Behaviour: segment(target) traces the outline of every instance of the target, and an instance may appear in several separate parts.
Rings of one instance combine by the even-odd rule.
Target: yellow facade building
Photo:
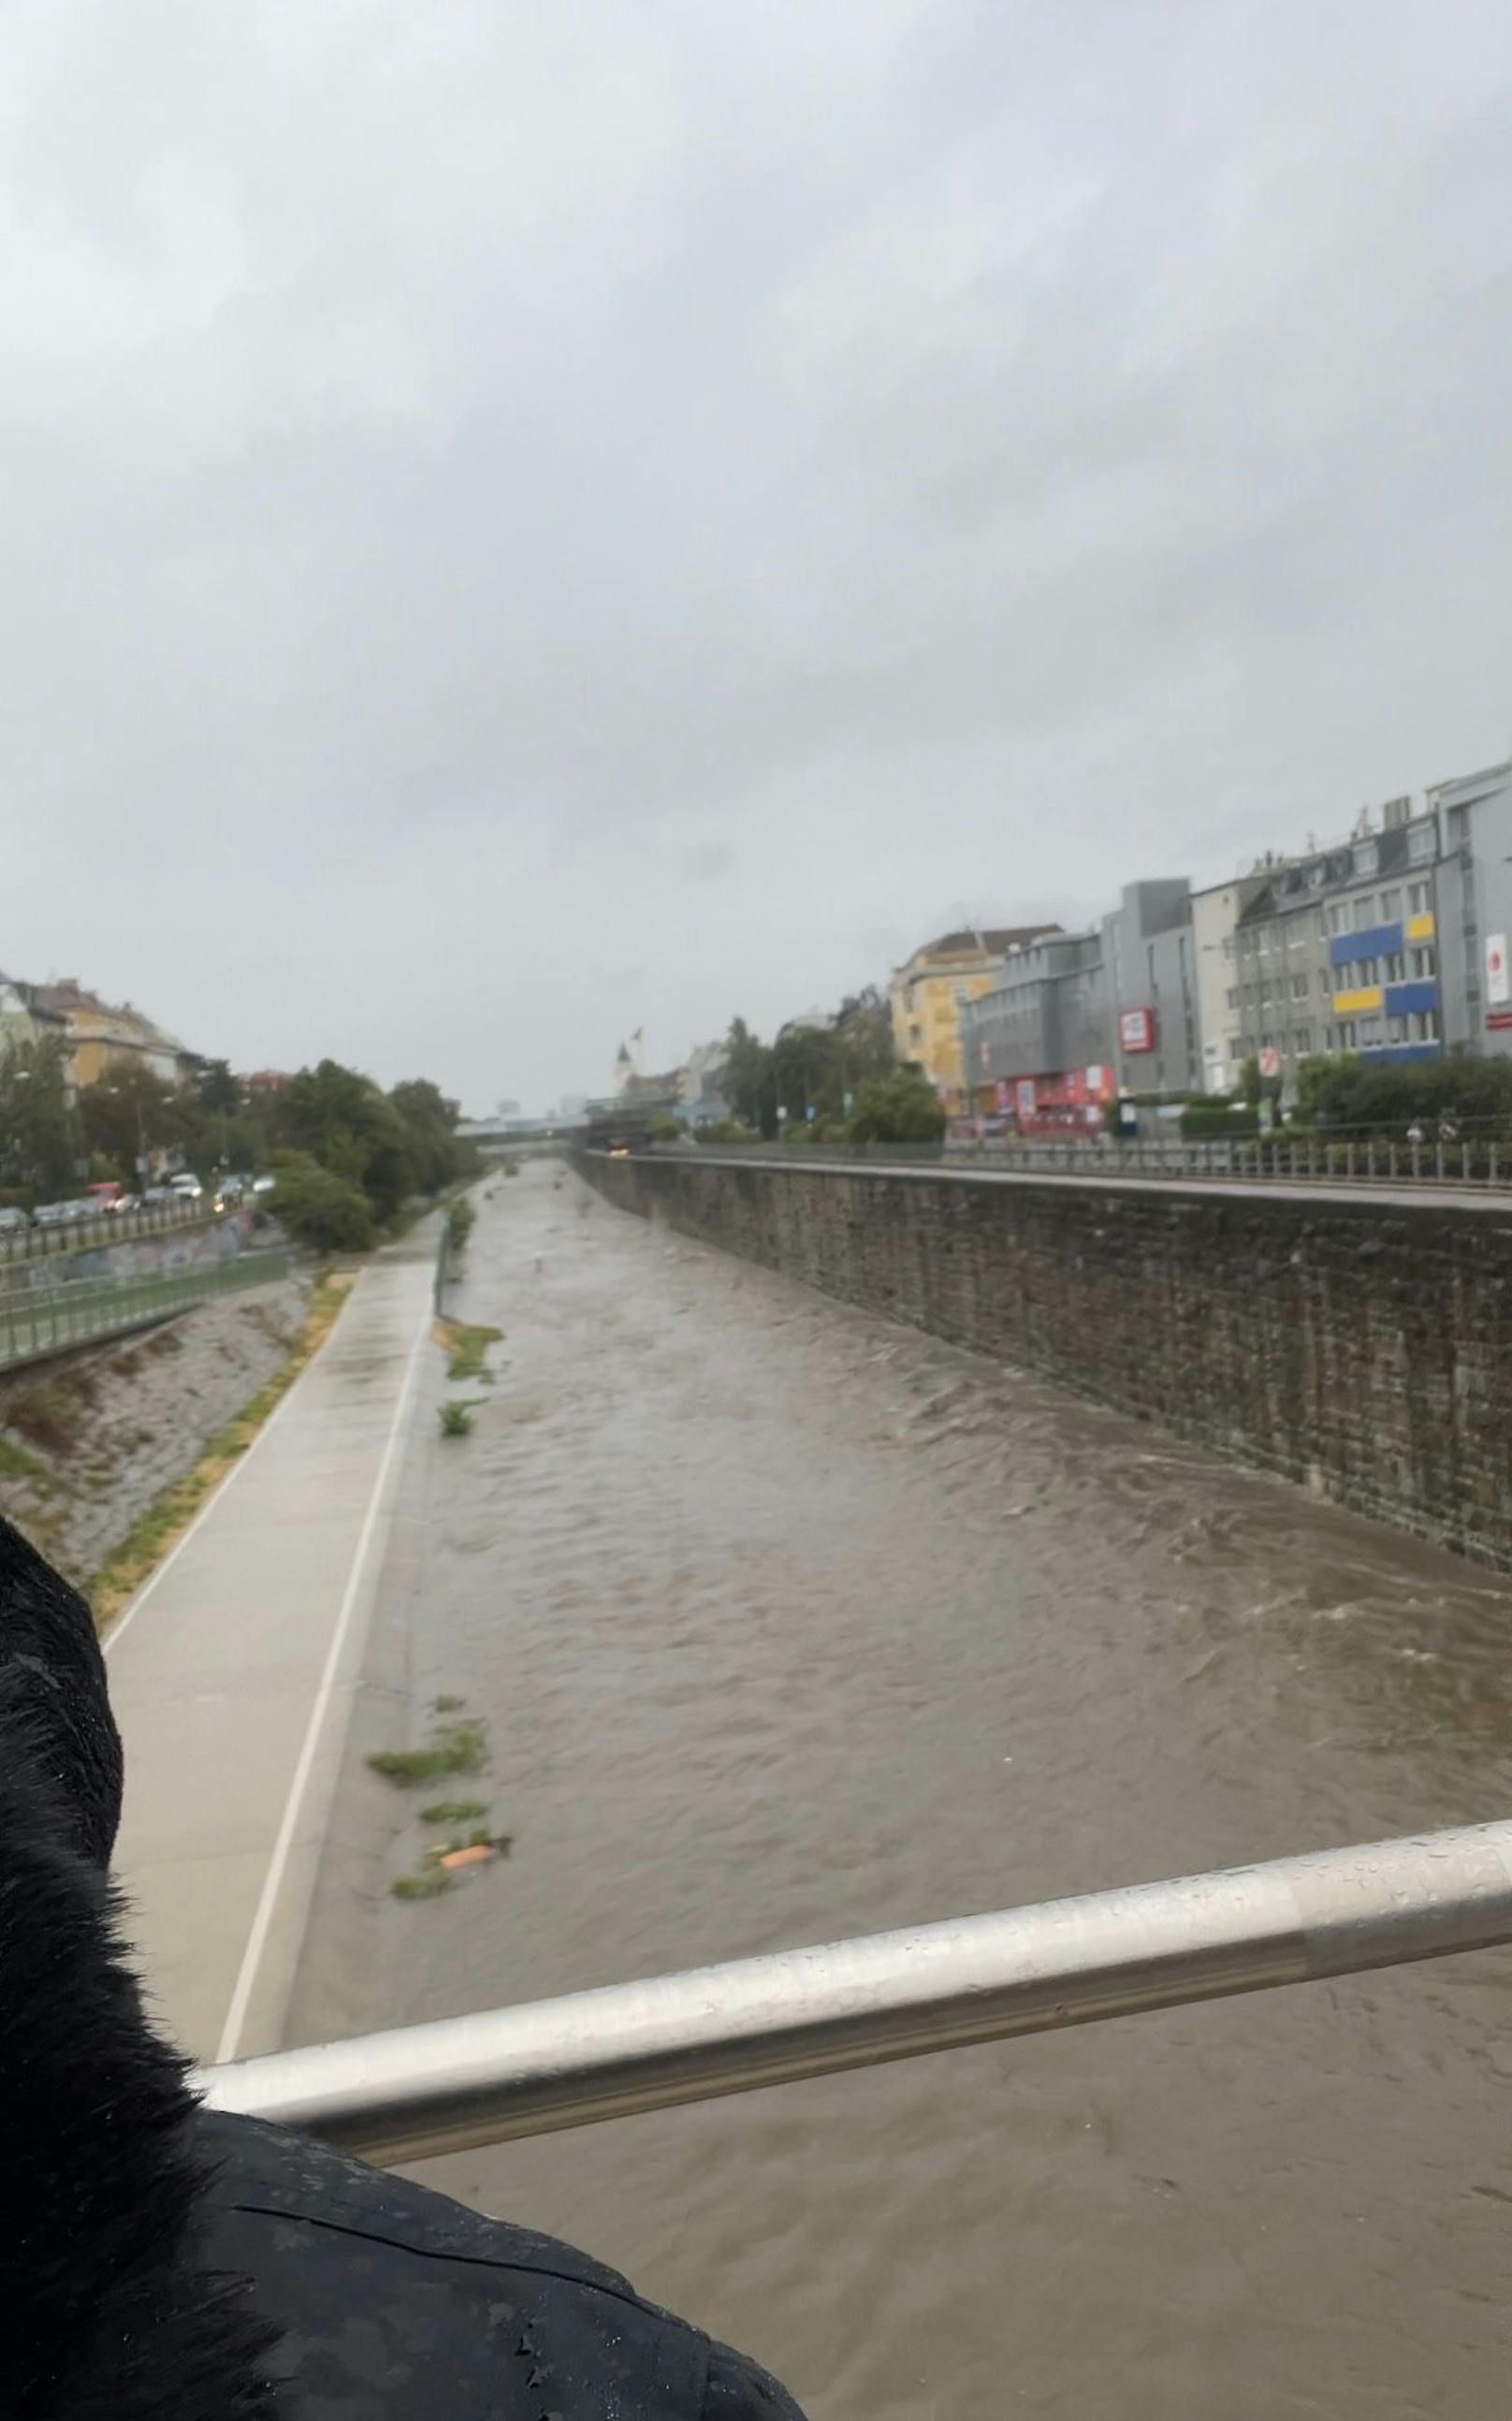
[[[123,1063],[143,1067],[166,1084],[177,1083],[186,1059],[183,1046],[129,1004],[114,1007],[70,977],[31,988],[38,1005],[59,1023],[68,1042],[70,1076],[76,1086],[86,1087],[101,1080],[112,1067]]]
[[[899,1061],[917,1067],[933,1086],[948,1112],[959,1115],[964,1108],[959,1007],[992,988],[1008,958],[1045,934],[1061,930],[1057,924],[1050,923],[1015,928],[989,928],[950,932],[919,947],[890,977],[889,993],[895,1050]]]

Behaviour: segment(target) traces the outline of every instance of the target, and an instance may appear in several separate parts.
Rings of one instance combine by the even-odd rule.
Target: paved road
[[[435,1224],[430,1221],[363,1273],[329,1340],[225,1485],[106,1640],[112,1693],[127,1750],[126,1810],[116,1864],[134,1908],[132,1930],[148,1985],[170,2034],[197,2058],[223,2058],[277,2047],[355,1686],[415,1371],[430,1320]]]

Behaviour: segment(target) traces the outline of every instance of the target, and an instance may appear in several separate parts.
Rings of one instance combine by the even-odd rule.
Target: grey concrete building
[[[960,1006],[963,1069],[972,1104],[979,1114],[1008,1113],[1025,1129],[1100,1124],[1100,1104],[1113,1095],[1112,1038],[1100,928],[1083,934],[1052,932],[1016,951],[990,990]]]
[[[1391,1062],[1435,1058],[1457,1034],[1446,1026],[1439,963],[1440,818],[1431,805],[1415,813],[1410,797],[1384,806],[1379,830],[1364,817],[1349,840],[1276,864],[1238,920],[1229,1007],[1239,1017],[1239,1053],[1259,1057],[1263,1074],[1281,1076],[1286,1093],[1294,1089],[1297,1066],[1307,1055],[1355,1053]]]
[[[1204,1089],[1190,882],[1185,877],[1138,882],[1125,886],[1119,907],[1102,919],[1103,959],[1112,1016],[1110,1039],[1118,1088],[1130,1092],[1195,1093]]]
[[[1512,981],[1507,950],[1512,937],[1512,763],[1504,763],[1436,785],[1426,795],[1439,820],[1442,853],[1437,872],[1439,899],[1438,942],[1446,1040],[1464,1043],[1477,1055],[1512,1055]]]

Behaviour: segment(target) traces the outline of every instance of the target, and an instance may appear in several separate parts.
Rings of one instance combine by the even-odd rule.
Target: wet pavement
[[[302,2041],[856,1931],[1495,1815],[1512,1807],[1511,1597],[1493,1577],[1084,1406],[1030,1376],[955,1351],[613,1210],[563,1171],[536,1163],[484,1201],[456,1312],[504,1328],[469,1439],[441,1441],[433,1409],[447,1390],[440,1355],[427,1352],[358,1714],[288,2037]],[[1020,2413],[1099,2421],[1489,2419],[1507,2409],[1512,1959],[1486,1956],[994,2046],[434,2163],[425,2173],[477,2203],[583,2241],[652,2294],[761,2355],[821,2421],[968,2421]],[[420,1850],[413,1804],[363,1769],[366,1749],[418,1741],[442,1693],[491,1724],[490,1823],[514,1835],[512,1855],[432,1903],[388,1896]]]
[[[364,1657],[366,1630],[382,1561],[393,1479],[429,1325],[437,1222],[428,1218],[406,1243],[364,1271],[329,1339],[105,1640],[110,1690],[126,1753],[126,1795],[115,1870],[131,1902],[131,1936],[158,2016],[174,2040],[197,2060],[225,2059],[275,2048],[281,2037]]]

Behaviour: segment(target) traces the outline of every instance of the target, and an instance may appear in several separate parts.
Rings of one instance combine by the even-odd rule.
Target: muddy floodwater
[[[406,1467],[364,1696],[294,2013],[291,2039],[428,2018],[799,1943],[1512,1812],[1512,1594],[1494,1577],[1082,1405],[1034,1378],[861,1315],[609,1208],[563,1169],[537,1162],[483,1200],[456,1314],[504,1329],[468,1439],[439,1438],[444,1365],[433,1356]],[[1498,2421],[1512,2410],[1512,1958],[1486,1956],[980,2048],[449,2160],[424,2172],[472,2201],[583,2242],[652,2295],[764,2358],[818,2421]],[[455,1693],[490,1724],[489,1822],[513,1835],[512,1854],[433,1902],[400,1903],[388,1887],[419,1855],[414,1805],[364,1770],[365,1750],[422,1740],[430,1700]]]

